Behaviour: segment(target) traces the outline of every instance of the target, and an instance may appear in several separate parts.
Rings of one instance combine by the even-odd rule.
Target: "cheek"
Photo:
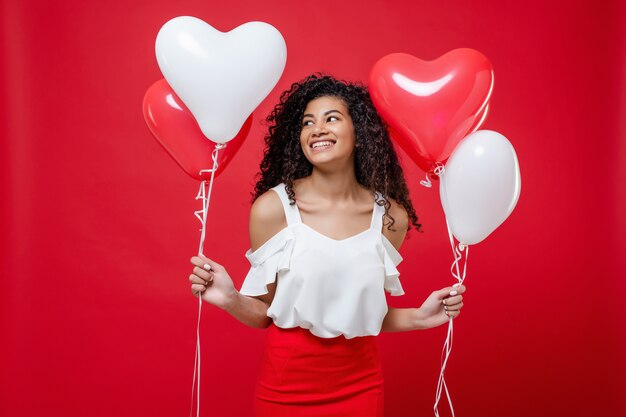
[[[300,138],[299,145],[296,149],[295,151],[298,152],[298,155],[294,155],[291,157],[300,159],[303,156],[307,161],[311,162],[307,150],[306,138],[305,137],[301,135]]]
[[[347,123],[342,126],[342,130],[341,132],[342,136],[352,142],[355,142],[356,138],[356,130],[353,124],[350,122],[351,123]]]
[[[356,134],[354,130],[355,129],[346,129],[344,133],[344,136],[351,145],[354,146],[356,145]]]
[[[297,136],[299,139],[300,144],[303,148],[305,146],[304,144],[306,143],[308,134],[306,128],[302,128],[297,132]]]

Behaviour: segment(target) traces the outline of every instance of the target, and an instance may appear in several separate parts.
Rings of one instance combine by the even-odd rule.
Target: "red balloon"
[[[198,180],[209,180],[212,173],[199,171],[212,169],[213,165],[212,153],[216,144],[205,137],[195,119],[191,113],[167,83],[165,79],[161,79],[152,85],[146,92],[143,102],[143,112],[145,120],[150,130],[160,144],[187,174]],[[249,132],[252,122],[252,113],[248,118],[235,138],[227,142],[227,146],[218,151],[218,168],[215,173],[216,178],[229,163],[241,146]]]
[[[493,72],[492,65],[484,55],[472,49],[464,48],[451,51],[433,61],[424,61],[410,55],[402,53],[391,54],[384,57],[375,64],[370,73],[370,93],[375,106],[390,127],[392,137],[421,169],[431,174],[438,164],[444,164],[459,142],[467,135],[477,130],[485,120],[493,87]]]

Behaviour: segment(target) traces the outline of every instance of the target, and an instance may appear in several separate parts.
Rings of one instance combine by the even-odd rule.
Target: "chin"
[[[353,168],[354,164],[354,160],[350,158],[331,156],[333,155],[315,155],[309,159],[308,157],[310,163],[317,168],[341,168],[347,164],[350,164]]]

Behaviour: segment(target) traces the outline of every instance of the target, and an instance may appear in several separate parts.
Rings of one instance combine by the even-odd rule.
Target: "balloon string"
[[[446,340],[443,347],[441,357],[441,368],[438,381],[436,393],[436,401],[434,407],[434,412],[435,416],[439,417],[438,405],[442,393],[442,389],[444,390],[450,407],[451,411],[453,417],[455,416],[454,410],[452,404],[451,397],[445,381],[444,373],[447,362],[449,358],[452,347],[453,337],[453,320],[450,318],[448,327]]]
[[[226,144],[216,144],[215,148],[212,153],[213,167],[212,169],[204,169],[199,171],[199,175],[206,173],[211,173],[210,180],[201,182],[199,191],[196,200],[202,199],[203,209],[194,212],[195,216],[198,218],[202,225],[200,242],[198,251],[198,255],[202,255],[206,231],[206,221],[211,195],[215,172],[218,170],[218,151],[226,146]],[[207,191],[207,182],[208,182],[208,194]]]
[[[436,162],[435,165],[433,172],[437,177],[441,178],[445,171],[445,169],[444,165],[439,162]],[[425,174],[425,179],[420,181],[421,185],[427,188],[432,188],[432,183],[429,174],[427,174],[429,173]]]
[[[215,173],[218,168],[218,154],[220,149],[224,148],[227,144],[216,144],[215,148],[212,153],[213,167],[210,169],[206,169],[199,171],[200,176],[201,174],[211,172],[210,179],[202,181],[197,195],[195,200],[202,200],[202,210],[195,211],[194,214],[201,223],[201,234],[198,252],[198,256],[203,255],[204,244],[206,233],[206,224],[207,216]],[[202,303],[202,293],[198,293],[198,314],[196,332],[196,347],[194,363],[194,369],[191,393],[190,417],[193,415],[194,401],[194,392],[197,387],[196,398],[196,416],[199,417],[200,413],[200,379],[201,361],[200,338],[200,326]]]
[[[200,322],[202,305],[202,301],[201,294],[199,294],[198,299],[198,315],[196,333],[196,347],[194,363],[194,370],[192,386],[191,394],[191,398],[190,417],[192,417],[193,413],[194,391],[196,380],[197,377],[197,416],[199,416],[200,404],[200,370],[201,366],[200,361]]]
[[[455,245],[454,237],[451,232],[449,225],[446,218],[446,224],[449,238],[454,258],[453,262],[450,269],[452,276],[456,279],[459,284],[462,284],[465,279],[466,275],[466,268],[469,249],[469,246],[461,242],[457,245]],[[459,266],[459,262],[463,257],[463,252],[465,252],[464,262],[462,271]]]
[[[453,319],[450,317],[447,333],[446,340],[443,347],[441,357],[441,366],[436,393],[436,398],[434,406],[434,413],[436,417],[439,417],[438,405],[442,394],[442,390],[445,392],[452,415],[454,417],[455,415],[451,398],[445,379],[444,373],[452,350],[453,334]],[[466,276],[466,269],[469,250],[469,246],[462,243],[456,245],[447,220],[446,221],[447,228],[454,259],[450,269],[453,277],[457,280],[458,284],[462,284]],[[459,261],[464,258],[464,262],[462,270],[459,265]]]

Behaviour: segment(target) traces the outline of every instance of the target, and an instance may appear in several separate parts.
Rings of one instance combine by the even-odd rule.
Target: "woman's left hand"
[[[455,284],[455,286],[444,288],[440,290],[432,292],[422,305],[418,310],[420,323],[422,328],[432,328],[446,323],[450,320],[459,316],[463,305],[463,294],[466,290],[465,286],[461,284]]]

